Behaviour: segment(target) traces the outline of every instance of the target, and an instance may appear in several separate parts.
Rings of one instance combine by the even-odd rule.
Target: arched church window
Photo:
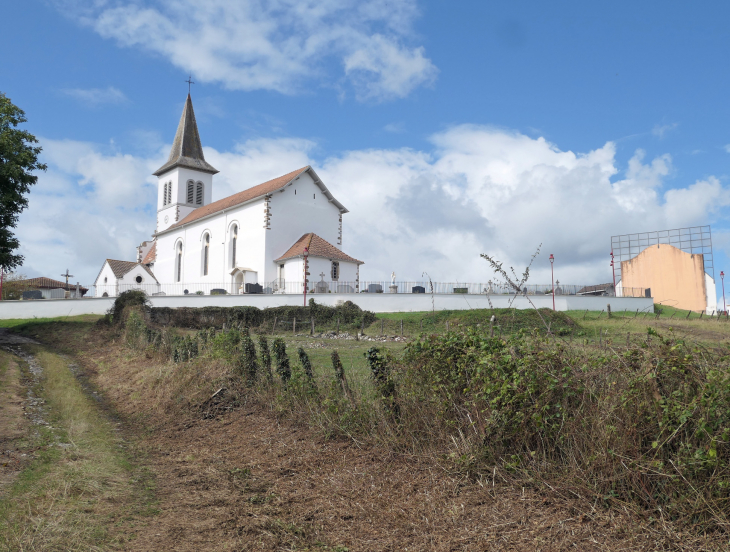
[[[176,282],[181,282],[181,273],[182,261],[183,247],[182,243],[178,243],[177,249],[176,262]]]
[[[332,261],[331,268],[331,277],[333,281],[337,281],[339,277],[339,262],[335,261]]]
[[[210,240],[210,236],[206,233],[204,237],[203,263],[203,275],[208,275],[209,256]]]
[[[232,259],[231,264],[231,268],[236,268],[236,259],[237,241],[238,229],[237,225],[233,225],[232,229],[231,250],[231,257]]]
[[[194,203],[194,185],[193,181],[189,181],[187,184],[187,203],[192,204]]]
[[[203,205],[204,193],[204,186],[202,182],[198,182],[196,188],[196,204],[199,205]]]

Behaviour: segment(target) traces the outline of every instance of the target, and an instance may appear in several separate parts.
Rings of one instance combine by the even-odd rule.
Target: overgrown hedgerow
[[[129,312],[125,331],[128,345],[141,349],[153,347],[182,362],[198,355],[221,359],[249,385],[248,393],[282,413],[307,417],[328,433],[338,433],[417,453],[437,454],[470,476],[491,472],[495,466],[512,472],[527,484],[545,480],[553,488],[560,487],[604,505],[632,505],[655,517],[707,529],[727,529],[730,510],[730,357],[728,349],[704,350],[650,331],[644,344],[619,351],[594,351],[522,331],[505,339],[490,336],[486,328],[428,336],[408,345],[402,358],[388,357],[375,347],[365,353],[372,372],[371,388],[350,392],[338,354],[331,354],[335,379],[315,386],[315,372],[304,349],[299,349],[299,362],[292,369],[283,338],[274,339],[272,349],[281,383],[271,379],[271,356],[266,338],[260,335],[258,353],[248,333],[236,329],[204,331],[185,337],[147,327],[139,312]],[[268,377],[255,378],[260,366]]]

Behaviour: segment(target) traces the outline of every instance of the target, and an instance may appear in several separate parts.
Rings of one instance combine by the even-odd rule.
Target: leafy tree
[[[37,176],[33,175],[33,171],[46,170],[46,165],[37,161],[42,147],[32,145],[38,142],[35,136],[24,130],[18,129],[18,125],[27,121],[24,111],[14,105],[4,93],[0,92],[0,269],[10,270],[21,265],[24,257],[15,253],[20,243],[11,230],[16,227],[19,215],[28,205],[27,195],[31,186],[37,182]]]

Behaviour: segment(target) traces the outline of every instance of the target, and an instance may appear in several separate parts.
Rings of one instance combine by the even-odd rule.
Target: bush
[[[289,359],[286,352],[286,345],[283,339],[277,337],[273,342],[273,352],[276,359],[277,367],[277,372],[285,385],[291,378],[291,371]]]
[[[126,307],[139,307],[146,315],[150,310],[151,304],[145,292],[141,290],[130,290],[121,293],[115,300],[111,308],[107,313],[111,318],[112,324],[119,325],[124,325],[123,313]]]

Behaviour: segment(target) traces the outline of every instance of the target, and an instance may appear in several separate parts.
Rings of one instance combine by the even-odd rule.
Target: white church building
[[[143,289],[149,294],[175,294],[302,293],[306,285],[308,291],[354,292],[358,290],[360,261],[342,252],[342,216],[349,211],[332,195],[310,165],[213,202],[213,177],[218,171],[205,161],[191,98],[188,94],[168,161],[153,174],[158,177],[157,218],[153,240],[144,242],[138,248],[136,262],[106,259],[95,283],[96,296],[113,296],[128,289]]]

